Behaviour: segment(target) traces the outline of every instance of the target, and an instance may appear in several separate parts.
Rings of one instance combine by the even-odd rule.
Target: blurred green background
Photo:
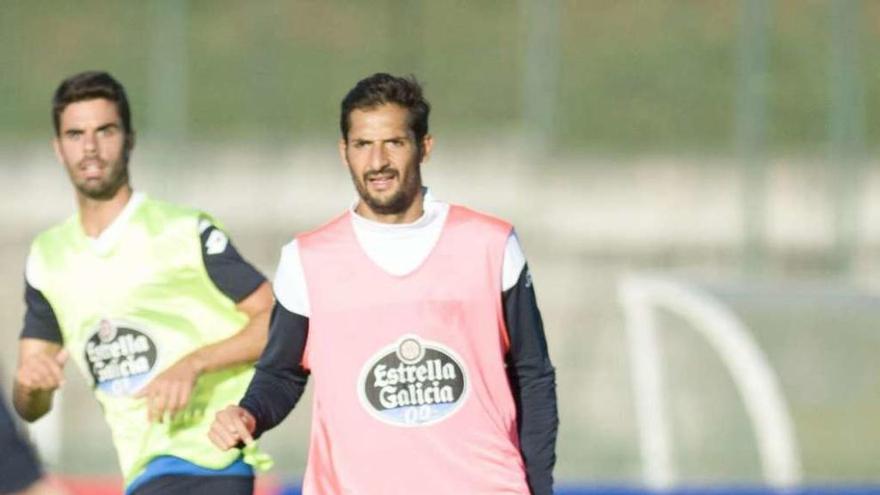
[[[546,112],[550,115],[548,137],[561,149],[619,153],[732,149],[741,94],[756,79],[743,78],[744,44],[766,38],[756,50],[765,61],[757,73],[766,101],[766,142],[775,150],[817,150],[827,141],[833,101],[832,87],[840,72],[834,44],[850,53],[856,66],[864,142],[873,146],[880,137],[880,82],[876,76],[880,61],[880,6],[876,2],[780,0],[776,1],[454,1],[425,2],[401,0],[355,1],[188,1],[114,2],[92,1],[68,2],[7,0],[0,7],[1,70],[0,135],[14,139],[46,136],[46,102],[61,76],[87,68],[104,68],[119,76],[133,95],[137,126],[145,132],[208,140],[238,138],[300,140],[333,132],[339,98],[359,78],[376,71],[417,74],[425,83],[435,107],[434,126],[448,132],[486,136],[530,126]],[[844,21],[842,39],[835,41],[835,15]],[[758,10],[757,27],[746,9]],[[546,107],[533,111],[535,98]]]
[[[561,416],[557,477],[565,482],[645,482],[624,317],[616,292],[621,275],[646,272],[683,279],[705,297],[715,297],[746,323],[776,374],[791,413],[805,483],[880,483],[880,371],[875,357],[880,348],[880,168],[874,156],[880,140],[880,2],[849,0],[623,1],[553,0],[205,1],[5,1],[0,2],[0,209],[0,276],[0,321],[4,328],[0,354],[9,387],[22,311],[21,276],[30,238],[73,211],[72,193],[51,152],[50,97],[61,78],[85,69],[108,69],[127,86],[139,139],[132,162],[135,186],[156,196],[200,207],[222,219],[242,252],[272,276],[280,247],[296,233],[316,226],[346,206],[354,194],[335,150],[339,100],[358,79],[378,71],[417,75],[433,106],[431,128],[439,143],[424,175],[438,197],[485,210],[513,221],[529,256],[558,374]],[[661,309],[659,323],[677,483],[762,483],[754,431],[726,367],[686,321]],[[52,470],[67,474],[114,475],[116,467],[106,428],[84,382],[72,370],[61,408],[64,433],[55,453],[46,453]],[[309,402],[305,400],[280,429],[267,435],[265,445],[278,457],[277,477],[296,480],[304,466]]]

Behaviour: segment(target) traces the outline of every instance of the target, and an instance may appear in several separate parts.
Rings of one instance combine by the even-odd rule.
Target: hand
[[[209,438],[219,449],[224,451],[237,446],[241,442],[250,445],[254,443],[253,434],[256,427],[256,421],[252,414],[244,408],[235,405],[231,405],[216,413],[214,421],[208,434]]]
[[[134,398],[146,398],[148,409],[148,422],[163,422],[166,414],[172,416],[186,407],[191,397],[194,386],[200,374],[199,367],[193,363],[193,360],[188,357],[177,362],[157,376],[144,388],[136,394]]]
[[[55,354],[44,352],[34,352],[26,355],[22,355],[16,375],[16,381],[27,393],[50,392],[55,390],[64,384],[63,368],[69,356],[67,349],[63,349]]]

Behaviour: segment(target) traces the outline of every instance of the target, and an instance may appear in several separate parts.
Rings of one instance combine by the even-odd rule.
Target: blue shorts
[[[184,459],[168,455],[157,457],[151,460],[142,474],[137,477],[125,490],[126,495],[169,494],[196,495],[203,494],[251,494],[253,490],[254,469],[240,457],[227,467],[216,470],[202,467]],[[208,488],[201,489],[201,484]]]
[[[187,475],[167,475],[154,478],[142,484],[129,493],[133,495],[253,495],[254,485],[254,478],[243,476],[209,476]]]

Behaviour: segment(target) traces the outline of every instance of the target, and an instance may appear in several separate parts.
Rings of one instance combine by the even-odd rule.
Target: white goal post
[[[799,452],[789,411],[780,389],[776,375],[760,348],[747,329],[734,314],[709,293],[693,285],[664,276],[629,275],[621,279],[618,288],[618,295],[625,314],[635,405],[640,437],[640,449],[645,483],[652,488],[669,488],[677,483],[677,475],[672,456],[673,444],[664,402],[660,345],[656,315],[659,308],[682,316],[710,345],[731,374],[754,430],[765,480],[770,486],[785,487],[799,484],[802,477]]]

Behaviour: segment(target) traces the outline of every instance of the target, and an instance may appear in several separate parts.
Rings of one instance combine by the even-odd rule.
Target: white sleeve
[[[310,317],[310,309],[305,279],[299,254],[297,241],[294,240],[282,248],[280,260],[273,283],[273,288],[277,301],[290,312],[306,317]]]
[[[42,290],[43,282],[40,269],[34,255],[31,251],[27,256],[25,271],[25,279],[28,284],[35,289]]]
[[[502,272],[502,291],[506,291],[514,286],[518,280],[526,261],[523,251],[519,243],[515,230],[512,230],[507,240],[504,256]]]

